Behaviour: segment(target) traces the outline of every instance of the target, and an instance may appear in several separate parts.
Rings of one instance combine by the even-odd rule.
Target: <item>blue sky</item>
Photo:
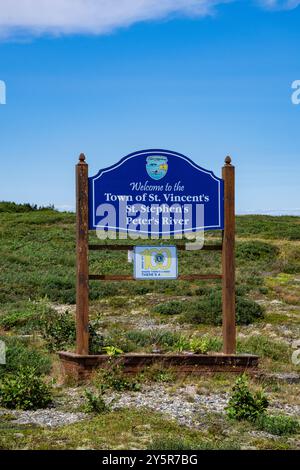
[[[165,148],[183,153],[205,168],[211,169],[219,176],[225,155],[230,154],[236,167],[237,187],[237,209],[238,213],[299,209],[300,141],[300,107],[291,103],[292,82],[300,77],[300,2],[279,2],[266,8],[254,1],[216,2],[214,11],[180,11],[145,15],[145,21],[123,19],[100,26],[99,19],[91,25],[88,18],[86,31],[80,31],[76,25],[57,25],[57,18],[47,27],[36,17],[34,26],[25,24],[22,16],[9,25],[0,10],[0,79],[5,81],[7,89],[7,105],[0,105],[0,199],[41,204],[53,203],[58,207],[74,207],[74,166],[81,151],[86,154],[91,174],[115,162],[128,153],[145,148]],[[149,0],[149,10],[157,0]]]

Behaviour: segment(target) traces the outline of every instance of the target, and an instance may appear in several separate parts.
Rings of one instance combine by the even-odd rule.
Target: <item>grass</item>
[[[285,342],[273,340],[260,334],[251,336],[242,340],[238,340],[237,348],[238,352],[255,354],[263,358],[269,358],[275,361],[284,362],[288,362],[291,354],[291,349]]]
[[[24,427],[18,430],[22,432],[23,437],[16,439],[13,438],[15,430],[6,423],[5,430],[1,429],[0,440],[0,448],[4,449],[7,448],[22,449],[26,445],[26,449],[76,449],[80,448],[91,449],[144,449],[151,446],[153,439],[167,439],[173,436],[180,436],[195,446],[202,436],[200,432],[190,430],[166,419],[159,414],[141,409],[135,411],[127,409],[103,414],[101,414],[91,419],[90,417],[84,421],[58,429],[40,429]]]
[[[195,300],[195,299],[189,302],[185,302],[183,318],[186,322],[216,325],[222,325],[222,295],[220,290],[215,289],[211,289],[208,293]],[[264,312],[263,307],[254,301],[243,296],[237,295],[236,298],[236,321],[238,325],[246,325],[262,318],[263,318]]]
[[[221,418],[215,414],[210,414],[206,417],[202,417],[202,426],[198,429],[193,429],[177,424],[159,413],[141,408],[137,410],[124,408],[119,410],[96,414],[89,414],[85,420],[58,428],[44,428],[26,425],[17,425],[11,422],[11,416],[0,421],[0,449],[54,450],[59,449],[113,449],[124,450],[137,449],[160,450],[180,450],[209,449],[220,450],[253,448],[264,449],[290,449],[294,447],[287,441],[285,436],[280,435],[275,438],[270,437],[261,437],[257,438],[250,433],[257,428],[249,423],[239,422],[230,424],[231,433],[228,433],[229,424],[225,417]],[[18,439],[14,438],[17,431]]]
[[[38,300],[46,295],[50,301],[65,303],[75,303],[74,271],[75,261],[75,238],[74,234],[75,216],[71,213],[61,213],[48,208],[23,212],[1,212],[6,206],[0,203],[0,300],[4,303],[30,299]],[[275,241],[279,239],[296,239],[296,232],[300,233],[299,217],[241,216],[237,218],[237,236],[258,238],[263,236]],[[132,267],[126,260],[126,252],[91,252],[91,272],[110,273],[120,272],[126,274],[130,273]],[[179,252],[180,269],[182,273],[198,272],[200,265],[202,273],[219,269],[220,254],[213,252]],[[268,260],[272,265],[278,249],[275,244],[251,241],[238,244],[238,272],[240,263],[243,272],[245,262],[249,263],[248,254],[257,258],[259,252],[263,257],[265,266]],[[190,283],[161,282],[157,283],[144,281],[131,287],[131,292],[142,295],[148,292],[160,292],[186,295],[194,293]],[[91,282],[90,297],[95,300],[107,296],[121,295],[127,292],[127,283],[108,283],[102,284]],[[287,254],[289,263],[295,263],[295,253]]]
[[[300,432],[300,428],[299,421],[291,417],[284,415],[274,415],[262,414],[256,421],[256,426],[261,430],[269,433],[275,435],[289,435],[296,434]]]
[[[48,374],[51,369],[51,358],[43,349],[36,344],[34,344],[25,338],[20,338],[12,336],[0,336],[0,340],[4,341],[6,345],[6,364],[0,366],[0,378],[8,374],[16,373],[16,371],[23,368],[28,365],[34,367],[36,375]]]
[[[46,349],[55,337],[64,339],[63,347],[74,348],[73,318],[75,295],[75,214],[56,212],[52,207],[44,208],[0,202],[0,334],[8,345],[6,367],[0,366],[0,376],[8,371],[15,372],[20,365],[35,364],[39,374],[49,375],[61,383],[58,359]],[[237,314],[239,325],[238,351],[260,355],[261,369],[268,372],[297,372],[300,368],[291,364],[291,349],[287,341],[298,338],[299,317],[297,312],[300,296],[300,217],[238,216],[236,220],[237,232],[236,271],[237,285]],[[101,283],[91,281],[90,286],[91,320],[95,330],[99,330],[102,346],[117,347],[127,352],[160,350],[164,352],[190,350],[207,353],[220,351],[222,347],[221,334],[220,281],[107,282]],[[256,437],[251,432],[259,432],[258,428],[244,423],[231,424],[228,435],[228,422],[223,417],[205,415],[198,419],[204,423],[200,430],[189,429],[170,421],[163,415],[145,410],[126,409],[101,413],[103,402],[96,392],[89,400],[91,414],[100,410],[100,415],[90,414],[88,419],[76,424],[55,429],[45,429],[18,425],[0,416],[0,448],[57,449],[85,448],[114,449],[229,449],[253,447],[265,449],[287,449],[296,445],[287,440],[287,434],[277,432],[274,438]],[[145,382],[149,387],[154,381],[165,387],[176,388],[185,383],[195,387],[200,394],[226,393],[232,387],[233,377],[227,374],[218,374],[208,377],[178,377],[174,371],[154,367],[133,380],[114,373],[106,380],[108,393],[118,390],[130,392]],[[179,251],[180,274],[220,272],[220,252],[194,252]],[[133,265],[128,263],[126,251],[90,252],[90,273],[130,273]],[[277,383],[269,386],[269,393],[280,402],[296,404],[300,390]],[[206,243],[219,243],[220,232],[206,233]],[[260,426],[281,428],[282,423],[268,421]],[[41,318],[47,319],[47,324],[41,329]],[[90,242],[99,242],[92,233]],[[14,439],[16,431],[24,436]],[[55,348],[60,346],[60,339]]]

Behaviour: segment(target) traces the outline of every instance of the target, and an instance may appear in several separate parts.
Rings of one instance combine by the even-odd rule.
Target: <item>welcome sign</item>
[[[217,177],[210,171],[199,166],[187,157],[179,153],[171,151],[158,149],[151,149],[130,154],[123,158],[116,164],[101,170],[95,176],[89,177],[89,229],[118,233],[124,237],[128,234],[143,237],[167,237],[171,235],[183,236],[184,234],[207,230],[223,229],[224,223],[224,197],[223,180]]]
[[[113,282],[145,280],[174,279],[193,282],[197,280],[222,280],[223,355],[214,354],[208,363],[206,356],[196,354],[188,367],[186,355],[163,356],[163,364],[168,357],[170,366],[180,367],[184,370],[198,370],[199,365],[212,370],[231,367],[236,371],[236,367],[257,365],[257,356],[250,355],[236,356],[235,297],[235,167],[231,164],[231,156],[226,156],[222,170],[222,179],[217,177],[211,172],[199,166],[187,157],[176,152],[158,149],[151,149],[130,154],[111,167],[101,170],[94,176],[88,178],[88,167],[84,153],[80,154],[76,169],[76,319],[76,354],[61,351],[60,355],[66,371],[71,370],[80,378],[93,368],[103,364],[109,357],[101,355],[91,355],[87,368],[86,357],[89,353],[89,281]],[[192,250],[199,249],[221,252],[222,273],[203,272],[178,273],[177,249],[183,252],[192,248],[187,245],[193,245]],[[134,260],[133,274],[125,274],[106,272],[89,272],[89,254],[91,250],[98,251],[128,251],[128,261]],[[172,246],[161,242],[149,243],[129,244],[116,241],[109,243],[89,243],[89,229],[95,229],[107,235],[111,231],[119,234],[119,238],[135,235],[147,238],[157,235],[163,240],[173,234]],[[200,230],[212,230],[223,229],[222,243],[207,243],[201,246],[197,243],[176,243],[176,238]],[[134,369],[140,366],[145,368],[145,354],[139,358],[121,354],[123,363]],[[162,355],[147,355],[150,365],[162,359]],[[202,264],[192,263],[196,268]],[[196,233],[196,241],[200,240]]]

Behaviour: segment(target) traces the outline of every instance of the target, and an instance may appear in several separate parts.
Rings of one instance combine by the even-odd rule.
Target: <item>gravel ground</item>
[[[32,411],[10,410],[0,410],[0,421],[1,419],[1,415],[7,415],[14,416],[14,418],[10,420],[12,423],[19,424],[31,424],[40,426],[51,427],[56,427],[71,424],[84,419],[87,419],[88,415],[84,413],[64,412],[58,410],[54,408],[52,409],[43,409]]]
[[[185,386],[172,391],[168,385],[155,384],[155,385],[144,385],[141,391],[137,392],[112,392],[108,394],[105,399],[106,403],[110,405],[112,409],[118,409],[128,407],[138,408],[142,407],[150,409],[164,414],[168,417],[175,420],[182,425],[198,428],[207,423],[207,414],[214,413],[224,416],[229,397],[227,393],[215,394],[211,393],[207,395],[196,393],[195,387],[190,385]],[[50,427],[61,426],[74,423],[84,419],[88,419],[90,415],[80,412],[75,411],[77,407],[83,403],[82,393],[82,389],[78,388],[68,388],[66,398],[62,401],[58,400],[55,407],[43,410],[29,411],[10,410],[0,411],[0,419],[2,414],[9,414],[15,417],[12,422],[20,424],[31,424]],[[300,417],[300,405],[283,404],[271,401],[269,408],[269,413],[284,413],[296,417]],[[64,410],[59,409],[63,406]]]
[[[114,394],[108,399],[108,403],[111,403],[112,409],[127,407],[146,407],[153,410],[167,415],[181,424],[191,427],[199,427],[203,424],[205,415],[209,412],[223,413],[228,399],[226,395],[219,395],[215,394],[205,395],[200,395],[193,393],[192,387],[182,388],[171,394],[167,392],[164,386],[145,386],[141,392],[130,392],[119,394]]]
[[[229,397],[228,393],[203,395],[197,394],[193,386],[186,386],[176,390],[174,393],[169,393],[165,386],[159,385],[153,386],[144,386],[142,392],[127,392],[119,394],[115,393],[108,398],[107,403],[111,403],[113,409],[125,407],[146,407],[156,411],[161,412],[178,421],[180,424],[192,427],[198,427],[202,426],[208,413],[216,413],[225,414],[225,408],[228,402]],[[281,412],[297,418],[300,416],[300,405],[293,405],[277,403],[271,401],[269,408],[269,413],[277,413]]]

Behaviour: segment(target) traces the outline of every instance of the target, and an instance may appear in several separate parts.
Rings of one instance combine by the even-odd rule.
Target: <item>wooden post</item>
[[[76,279],[76,350],[77,354],[85,355],[89,353],[89,296],[88,263],[88,165],[86,164],[84,154],[80,154],[78,163],[76,166],[76,264],[77,268]]]
[[[235,193],[235,168],[231,164],[231,159],[228,155],[225,159],[225,164],[222,169],[222,177],[224,181],[224,227],[223,238],[222,261],[222,299],[223,321],[223,354],[236,354],[236,334],[235,311]]]

